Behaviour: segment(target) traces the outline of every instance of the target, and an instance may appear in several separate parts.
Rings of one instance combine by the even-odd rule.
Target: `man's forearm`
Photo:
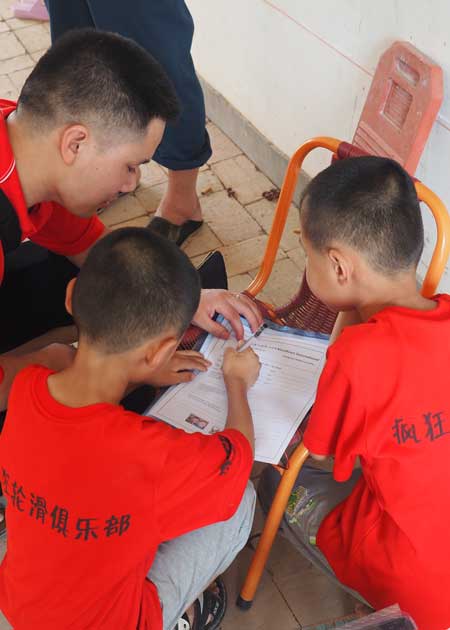
[[[254,442],[255,442],[253,421],[247,398],[247,389],[244,383],[237,381],[231,381],[226,383],[226,387],[228,399],[228,411],[225,429],[237,429],[247,438],[254,454]]]
[[[39,363],[40,355],[40,350],[32,353],[17,355],[12,352],[4,355],[0,355],[0,367],[2,370],[2,375],[3,379],[0,384],[0,410],[2,411],[6,409],[10,390],[14,379],[18,372],[27,366],[35,363]]]
[[[75,352],[74,348],[66,343],[59,343],[55,342],[30,352],[24,352],[25,344],[8,353],[0,355],[0,367],[2,371],[2,379],[0,383],[0,411],[5,410],[7,406],[10,390],[15,377],[21,370],[30,365],[38,364],[46,367],[54,371],[58,371],[67,367],[72,363]],[[45,335],[33,341],[36,342],[45,338],[49,339],[49,336]]]
[[[78,340],[78,332],[75,325],[60,327],[49,331],[46,333],[23,344],[7,354],[12,354],[16,356],[19,356],[32,353],[54,343],[71,344]]]

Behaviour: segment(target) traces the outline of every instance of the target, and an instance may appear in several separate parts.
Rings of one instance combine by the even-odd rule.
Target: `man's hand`
[[[199,307],[193,319],[193,323],[201,328],[217,337],[224,339],[228,338],[230,334],[226,328],[212,319],[216,313],[223,315],[229,321],[234,332],[238,340],[242,340],[244,333],[242,323],[240,319],[240,315],[244,316],[249,323],[253,333],[261,326],[263,320],[260,311],[254,302],[245,295],[238,293],[234,293],[221,289],[204,289],[201,293],[201,297]]]
[[[212,363],[205,359],[203,355],[195,351],[176,351],[170,362],[165,369],[160,371],[151,379],[150,384],[154,386],[167,386],[191,381],[196,377],[192,370],[197,370],[205,373]]]

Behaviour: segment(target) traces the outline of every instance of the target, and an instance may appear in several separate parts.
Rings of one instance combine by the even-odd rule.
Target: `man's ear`
[[[77,279],[73,277],[69,282],[66,288],[65,305],[67,311],[70,315],[74,314],[72,312],[72,299],[74,287]]]
[[[335,248],[330,248],[328,251],[328,257],[337,281],[341,286],[347,283],[353,273],[353,264],[350,258],[342,250]]]
[[[61,156],[65,164],[69,166],[73,164],[79,154],[81,149],[89,138],[89,134],[88,129],[83,125],[77,124],[75,125],[71,125],[65,128],[60,135],[59,146]]]

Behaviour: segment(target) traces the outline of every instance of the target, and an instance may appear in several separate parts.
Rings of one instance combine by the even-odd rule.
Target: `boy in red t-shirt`
[[[446,345],[450,335],[450,297],[444,294],[426,300],[417,289],[416,270],[423,248],[424,237],[420,207],[411,177],[395,162],[386,158],[366,157],[335,162],[310,182],[301,201],[301,234],[307,257],[306,275],[313,293],[331,308],[347,312],[354,311],[360,323],[346,328],[329,348],[316,399],[303,441],[315,459],[334,458],[332,473],[307,465],[298,477],[284,523],[290,538],[309,558],[378,609],[397,603],[412,616],[422,630],[442,630],[450,626],[450,536],[450,490],[447,477],[450,458],[450,385]],[[260,488],[266,504],[276,481],[273,473],[266,473]]]
[[[72,280],[67,290],[67,305],[79,330],[79,345],[72,365],[58,373],[37,365],[28,367],[18,374],[11,390],[5,426],[0,437],[0,476],[7,502],[8,535],[7,552],[0,568],[0,608],[16,630],[120,630],[151,630],[171,630],[184,611],[230,563],[247,540],[253,518],[254,490],[248,480],[253,461],[253,426],[246,393],[259,374],[259,362],[252,350],[226,352],[223,371],[228,397],[228,417],[225,430],[214,435],[190,434],[128,411],[119,404],[129,386],[149,382],[161,385],[180,380],[179,372],[195,363],[199,371],[208,369],[208,362],[196,352],[177,352],[179,341],[197,308],[200,295],[199,277],[186,255],[166,239],[141,228],[124,228],[104,237],[91,250],[77,280]],[[198,616],[215,629],[225,606],[219,581],[193,608],[190,618]],[[190,381],[195,375],[187,371],[181,380]]]

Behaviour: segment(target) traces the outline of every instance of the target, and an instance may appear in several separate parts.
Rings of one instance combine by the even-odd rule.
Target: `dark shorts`
[[[73,28],[92,27],[102,30],[115,32],[130,38],[140,44],[163,66],[175,87],[181,106],[181,115],[176,123],[167,125],[162,141],[153,158],[158,163],[172,170],[185,170],[199,167],[205,163],[211,155],[209,136],[205,128],[205,110],[203,94],[196,74],[191,55],[191,48],[194,30],[193,20],[183,0],[68,0],[45,0],[50,15],[52,40]]]

